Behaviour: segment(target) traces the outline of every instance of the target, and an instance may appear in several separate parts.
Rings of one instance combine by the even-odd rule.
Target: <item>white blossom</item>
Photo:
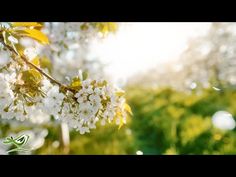
[[[47,93],[47,97],[44,99],[43,100],[44,107],[45,109],[49,114],[57,116],[61,109],[61,107],[64,97],[65,97],[64,94],[63,94],[59,92],[59,87],[56,85],[52,87]]]
[[[32,47],[28,47],[30,48],[26,48],[24,51],[24,55],[31,60],[32,59],[34,59],[38,54],[36,48]]]
[[[0,73],[0,83],[1,87],[0,92],[0,114],[2,118],[6,119],[11,118],[13,118],[13,114],[9,109],[10,106],[13,102],[14,95],[10,87],[10,85],[8,81],[7,80],[7,75]]]

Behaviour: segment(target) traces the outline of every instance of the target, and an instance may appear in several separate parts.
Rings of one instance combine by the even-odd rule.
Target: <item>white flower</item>
[[[102,119],[101,120],[101,124],[103,127],[106,123],[106,119],[104,118]]]
[[[82,81],[82,88],[83,92],[87,93],[88,94],[92,94],[93,93],[93,89],[91,84],[91,80],[89,79]]]
[[[92,94],[93,92],[92,86],[90,86],[86,88],[82,88],[82,91],[88,94]]]
[[[0,114],[2,118],[9,118],[6,116],[10,116],[12,118],[13,113],[10,110],[10,105],[13,103],[14,99],[14,95],[10,87],[10,85],[7,79],[8,75],[2,74],[0,74],[0,83],[1,87],[0,92]]]
[[[86,103],[81,103],[79,107],[79,115],[83,121],[87,122],[89,119],[90,118],[92,117],[93,113],[93,109],[92,105],[88,102],[84,102]]]
[[[101,96],[102,94],[102,89],[100,88],[95,88],[94,91],[94,95],[96,95]]]
[[[42,87],[41,88],[44,92],[48,92],[49,89],[52,88],[53,85],[51,83],[48,79],[44,78],[41,82],[42,83]]]
[[[112,121],[115,115],[115,110],[112,106],[111,108],[109,104],[103,114],[104,118],[108,119],[108,120]]]
[[[59,87],[56,85],[54,86],[48,91],[47,96],[47,97],[43,99],[44,108],[45,108],[48,113],[52,115],[57,116],[61,109],[61,107],[63,100],[65,96],[65,95],[59,92]]]
[[[0,61],[0,67],[5,66],[11,61],[10,54],[8,52],[2,51],[1,50],[0,56],[1,60]]]
[[[69,31],[78,31],[80,28],[80,24],[76,22],[67,22],[65,25],[65,26],[68,30]]]
[[[79,92],[75,94],[76,99],[77,97],[77,102],[79,103],[83,103],[87,101],[88,99],[87,98],[88,94],[82,90],[79,91]]]
[[[32,59],[33,59],[38,55],[36,49],[37,48],[30,47],[24,50],[24,55],[31,60]]]
[[[116,97],[113,93],[110,97],[111,104],[114,105],[116,104]]]
[[[118,126],[121,122],[121,121],[120,118],[116,119],[116,123]]]
[[[88,93],[83,90],[80,90],[79,92],[75,94],[76,99],[77,97],[77,101],[78,103],[82,103],[86,101],[87,101],[87,97]]]
[[[1,113],[1,118],[4,119],[13,119],[15,115],[13,111],[11,110],[7,111],[9,112],[3,111]]]
[[[87,101],[87,96],[80,96],[82,97],[78,97],[77,100],[78,103],[83,103]]]
[[[85,88],[89,87],[91,84],[91,79],[85,79],[87,80],[83,80],[82,83],[82,87]]]
[[[89,133],[90,132],[88,127],[80,127],[76,129],[78,130],[76,131],[80,131],[80,135],[81,134]]]
[[[100,96],[98,96],[93,94],[89,96],[89,100],[92,102],[101,102],[101,100]]]
[[[96,118],[98,117],[92,116],[90,120],[87,124],[90,129],[95,129],[96,128],[96,124],[95,126],[96,122],[100,119]]]
[[[37,101],[37,104],[33,106],[25,106],[25,109],[27,113],[27,119],[30,119],[28,120],[35,124],[40,124],[48,122],[50,119],[50,115],[45,112],[42,111],[45,109],[42,109],[43,107],[42,103],[39,101]]]

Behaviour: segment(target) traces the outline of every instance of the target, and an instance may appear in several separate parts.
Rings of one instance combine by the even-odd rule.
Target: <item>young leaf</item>
[[[33,85],[38,84],[42,79],[42,77],[40,73],[34,69],[30,69],[22,72],[22,76],[21,79],[26,83],[30,85],[32,84]]]
[[[108,22],[109,29],[112,33],[113,32],[117,31],[118,26],[117,23],[112,22]]]
[[[42,24],[35,22],[13,22],[11,23],[12,27],[42,27]]]
[[[119,96],[124,96],[125,92],[122,90],[120,90],[116,92],[116,95]]]
[[[10,33],[6,31],[3,31],[2,33],[4,41],[4,42],[6,45],[10,45],[11,43],[8,38],[10,37]]]
[[[130,114],[133,115],[131,108],[126,102],[124,105],[124,109]]]
[[[80,28],[81,30],[85,31],[89,29],[89,26],[85,23],[81,25]]]
[[[99,86],[97,87],[102,87],[107,85],[107,81],[105,80],[103,82],[99,82],[97,85]]]
[[[43,44],[49,44],[49,41],[46,35],[40,31],[35,29],[31,29],[25,28],[27,29],[19,30],[14,31],[20,35],[25,36],[27,36],[36,40]]]
[[[124,124],[123,119],[121,119],[120,126],[119,124],[118,131]]]
[[[120,119],[118,130],[124,125],[124,123],[121,112],[119,111],[117,111],[115,115],[114,120],[116,120]]]
[[[51,74],[52,70],[52,64],[50,59],[49,59],[45,56],[41,58],[40,59],[40,67],[43,68],[48,69],[48,70]]]
[[[82,75],[83,80],[86,80],[88,77],[88,72],[84,71],[83,70]]]
[[[37,66],[40,66],[40,61],[38,56],[36,57],[30,61],[32,63]]]
[[[24,53],[25,48],[20,44],[18,43],[14,45],[17,51],[17,53],[19,53],[21,55],[25,54]]]
[[[120,114],[120,121],[118,129],[119,130],[124,124],[125,123],[123,118],[122,118]]]
[[[70,85],[71,88],[78,89],[81,87],[81,80],[78,78],[73,78],[73,79]]]

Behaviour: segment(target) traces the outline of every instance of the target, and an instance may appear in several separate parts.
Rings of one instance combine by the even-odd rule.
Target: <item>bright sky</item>
[[[155,66],[158,67],[161,63],[168,62],[178,58],[181,53],[186,47],[187,42],[189,38],[200,35],[204,34],[208,29],[211,23],[148,23],[123,23],[121,27],[117,33],[109,36],[101,42],[102,41],[94,41],[91,46],[91,52],[93,56],[100,59],[103,63],[107,64],[106,73],[110,75],[116,83],[118,80],[124,81],[130,76],[141,71],[141,72]]]

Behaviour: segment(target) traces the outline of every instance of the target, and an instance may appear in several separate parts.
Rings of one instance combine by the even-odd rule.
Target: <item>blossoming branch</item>
[[[33,119],[35,113],[38,112],[50,115],[62,122],[66,123],[71,127],[83,134],[88,132],[92,129],[96,128],[96,123],[99,122],[103,125],[114,122],[119,125],[119,128],[126,123],[127,113],[132,114],[131,110],[124,97],[125,92],[117,88],[116,88],[104,80],[94,80],[89,78],[87,73],[79,71],[77,75],[70,79],[70,83],[66,85],[58,81],[49,74],[45,68],[43,68],[41,58],[33,52],[21,44],[20,40],[25,37],[33,39],[43,45],[49,44],[49,41],[47,37],[41,30],[44,26],[40,23],[32,22],[19,22],[15,23],[0,24],[0,49],[8,52],[10,60],[7,61],[0,69],[0,83],[1,87],[0,92],[0,117],[3,119],[12,119],[14,118],[21,121],[28,119]]]

